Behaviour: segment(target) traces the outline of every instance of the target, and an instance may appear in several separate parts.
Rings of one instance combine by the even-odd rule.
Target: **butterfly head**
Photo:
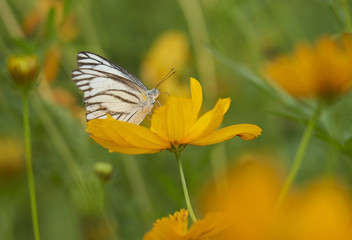
[[[156,98],[159,96],[160,92],[158,89],[154,88],[155,89],[148,90],[148,100],[152,103],[150,104],[154,104],[156,102]]]

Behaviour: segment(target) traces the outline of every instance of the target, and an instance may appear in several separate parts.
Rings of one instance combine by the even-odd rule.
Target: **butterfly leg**
[[[156,100],[155,104],[156,108],[160,107],[161,105],[162,104],[158,101],[160,100]]]

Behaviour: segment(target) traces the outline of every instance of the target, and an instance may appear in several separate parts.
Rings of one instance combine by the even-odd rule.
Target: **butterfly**
[[[86,116],[87,122],[93,119],[102,119],[106,118],[108,114],[117,120],[138,124],[144,119],[146,115],[150,113],[160,92],[157,88],[161,82],[166,81],[165,77],[154,89],[148,90],[139,79],[120,66],[96,54],[88,52],[78,52],[77,59],[78,69],[72,71],[71,77],[79,89],[83,91],[84,95],[83,100],[87,111]],[[166,77],[170,77],[175,71],[172,70]]]

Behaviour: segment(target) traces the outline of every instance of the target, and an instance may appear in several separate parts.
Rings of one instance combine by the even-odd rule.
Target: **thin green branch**
[[[130,182],[132,187],[138,204],[143,213],[147,216],[152,214],[153,210],[150,198],[148,194],[147,188],[144,180],[135,158],[131,155],[126,155],[122,161],[125,168],[126,174]]]
[[[26,36],[25,35],[13,12],[9,5],[8,5],[7,1],[3,0],[0,0],[0,18],[1,18],[3,22],[5,27],[12,38],[23,38]]]
[[[197,221],[197,219],[194,213],[190,199],[189,195],[185,178],[182,166],[182,163],[180,157],[180,153],[178,150],[175,154],[177,162],[180,175],[182,186],[184,194],[187,207],[191,218],[193,222],[193,223]]]
[[[31,141],[30,127],[29,120],[28,94],[28,89],[24,89],[23,96],[23,116],[24,130],[25,144],[26,160],[27,168],[28,182],[30,198],[31,207],[32,215],[32,221],[35,240],[40,240],[40,236],[38,220],[37,207],[36,201],[35,184],[32,162]]]
[[[293,164],[281,190],[276,205],[276,209],[281,206],[282,203],[286,197],[297,175],[299,169],[301,165],[305,154],[309,143],[312,136],[321,111],[321,108],[322,107],[318,106],[313,115],[306,128],[301,140],[294,159]]]
[[[347,0],[341,0],[341,3],[344,14],[345,26],[345,31],[350,32],[348,33],[352,33],[352,25],[351,18],[349,10],[349,5]]]
[[[186,21],[188,25],[189,30],[192,42],[193,42],[194,50],[197,61],[196,62],[199,75],[200,78],[206,86],[210,95],[209,97],[216,98],[218,91],[216,80],[216,75],[214,59],[212,55],[205,47],[206,45],[210,45],[210,39],[205,20],[202,9],[198,0],[178,0],[180,6],[185,16]]]

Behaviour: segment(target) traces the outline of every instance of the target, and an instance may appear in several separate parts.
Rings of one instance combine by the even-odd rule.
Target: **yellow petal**
[[[109,146],[111,150],[125,148],[136,148],[147,149],[155,151],[159,151],[170,147],[169,143],[148,129],[142,126],[116,120],[109,116],[107,119],[96,119],[92,120],[87,123],[87,131],[92,135],[93,139],[104,139],[99,141],[105,141],[104,145]],[[114,142],[114,147],[112,147],[112,142]]]
[[[193,115],[190,120],[192,124],[196,121],[200,110],[201,109],[203,97],[202,92],[202,88],[200,84],[196,79],[192,78],[190,79],[191,93],[193,106],[193,110],[192,111]]]
[[[183,236],[187,233],[188,221],[188,211],[182,208],[179,212],[175,212],[174,215],[169,215],[169,217],[165,217],[161,219],[156,221],[152,230],[145,234],[143,240],[162,240],[166,239],[169,240],[190,239],[188,238],[183,238]]]
[[[351,239],[351,209],[350,204],[351,200],[346,190],[334,182],[329,181],[314,184],[301,193],[295,192],[296,195],[290,199],[287,203],[284,214],[278,217],[276,227],[276,239],[293,239],[308,240],[313,239],[326,240],[335,239],[344,240]]]
[[[151,154],[159,152],[165,149],[143,149],[138,147],[136,148],[128,148],[124,147],[122,148],[115,148],[115,150],[109,150],[109,152],[117,152],[121,153],[134,155],[141,154]]]
[[[215,131],[206,136],[203,137],[195,140],[191,142],[189,142],[189,144],[201,146],[213,144],[221,142],[227,140],[236,136],[238,136],[245,140],[252,140],[256,138],[257,136],[261,135],[261,131],[262,131],[258,126],[249,124],[237,124],[239,125],[234,125],[223,128]]]
[[[223,119],[224,114],[225,114],[229,107],[231,100],[228,98],[224,99],[219,99],[217,103],[214,108],[206,113],[201,117],[199,118],[193,127],[191,133],[186,136],[183,140],[182,143],[188,143],[205,136],[216,130],[220,125]]]
[[[178,145],[184,137],[186,133],[187,129],[191,129],[190,124],[191,124],[190,120],[193,116],[192,109],[193,111],[193,105],[191,99],[187,98],[172,97],[171,95],[167,103],[167,124],[166,122],[168,136],[170,141],[173,145]]]
[[[224,211],[229,214],[234,225],[227,229],[223,236],[217,236],[217,239],[254,240],[302,240],[298,238],[283,238],[267,237],[268,226],[273,227],[270,220],[273,216],[273,208],[282,185],[277,170],[274,166],[268,165],[269,161],[263,161],[262,156],[248,156],[241,158],[237,165],[228,168],[229,171],[225,174],[223,179],[212,186],[201,199],[203,200],[206,210],[219,211]]]
[[[157,108],[154,112],[152,116],[150,129],[155,133],[165,140],[167,141],[169,139],[167,131],[167,124],[166,126],[167,120],[167,114],[166,116],[168,105],[166,104],[162,106]]]
[[[159,152],[164,149],[152,149],[154,150],[148,149],[136,148],[124,147],[120,147],[114,142],[106,139],[98,138],[100,137],[91,136],[92,139],[96,142],[102,146],[107,149],[109,149],[109,152],[117,152],[127,154],[149,154]]]
[[[170,144],[151,131],[147,128],[143,126],[137,125],[130,123],[120,121],[116,121],[115,124],[110,125],[111,130],[108,134],[113,138],[116,143],[121,142],[122,144],[125,142],[132,146],[148,149],[162,149],[169,148]]]
[[[218,234],[231,226],[231,221],[229,221],[229,217],[225,214],[221,213],[209,213],[211,214],[207,214],[205,218],[194,223],[189,230],[185,238],[186,239],[206,239],[211,238],[211,239]]]
[[[91,135],[90,137],[97,143],[110,151],[115,151],[115,150],[117,147],[116,143],[110,139],[103,138],[96,136]]]
[[[170,97],[168,102],[164,105],[158,108],[154,113],[152,117],[151,126],[151,130],[157,134],[164,139],[172,142],[172,144],[176,145],[183,139],[185,135],[188,135],[196,121],[202,104],[202,89],[200,83],[195,79],[191,77],[190,83],[191,87],[192,99],[175,97]]]

